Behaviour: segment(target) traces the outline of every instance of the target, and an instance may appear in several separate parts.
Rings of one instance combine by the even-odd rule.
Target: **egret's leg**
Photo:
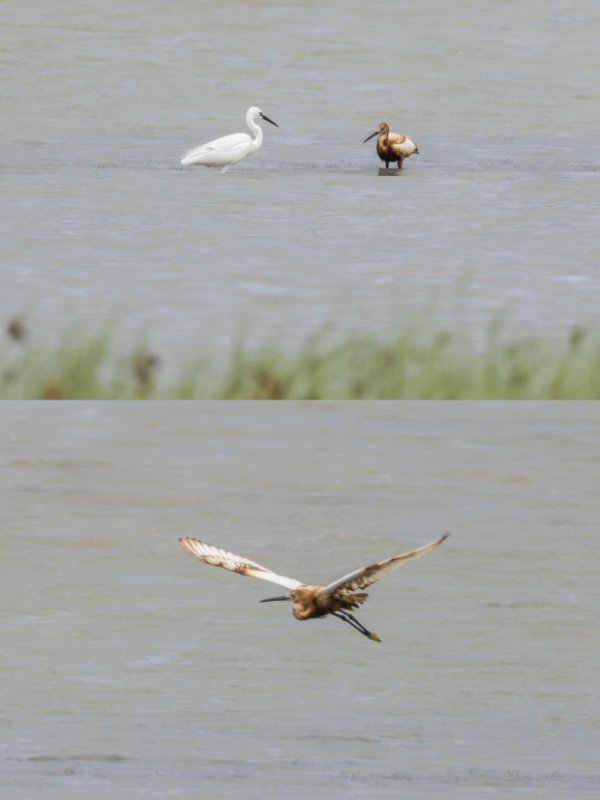
[[[225,173],[229,170],[232,165],[231,164],[227,164],[220,170],[220,174],[224,174]]]

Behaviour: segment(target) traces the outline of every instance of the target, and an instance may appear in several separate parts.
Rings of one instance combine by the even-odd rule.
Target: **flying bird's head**
[[[262,600],[259,602],[282,601],[289,600],[293,602],[293,614],[298,619],[307,619],[313,616],[323,616],[324,612],[319,601],[323,587],[317,586],[312,586],[302,585],[281,596],[273,597]]]

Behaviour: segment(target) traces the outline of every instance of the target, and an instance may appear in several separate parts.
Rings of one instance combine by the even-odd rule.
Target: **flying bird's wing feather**
[[[332,595],[337,591],[352,592],[363,589],[394,571],[406,561],[426,555],[438,547],[450,534],[446,533],[436,541],[422,547],[358,569],[325,587],[322,592],[328,596]]]
[[[208,564],[221,567],[233,572],[266,580],[286,587],[293,590],[303,585],[300,581],[277,574],[253,561],[246,559],[220,548],[199,540],[187,537],[180,537],[179,541],[183,549],[192,556]]]

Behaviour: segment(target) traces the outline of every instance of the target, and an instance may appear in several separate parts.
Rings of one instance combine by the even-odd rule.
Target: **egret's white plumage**
[[[187,152],[181,160],[183,166],[198,164],[210,167],[221,167],[221,173],[225,172],[234,164],[255,152],[260,148],[263,138],[262,128],[256,122],[256,118],[261,118],[277,127],[277,123],[270,119],[257,107],[250,107],[246,114],[246,125],[255,135],[255,139],[246,133],[237,133],[222,137],[201,145]]]
[[[366,601],[368,594],[356,592],[368,586],[389,574],[406,561],[426,555],[438,547],[450,534],[446,533],[437,540],[427,545],[360,568],[325,586],[308,585],[294,579],[279,575],[255,562],[199,540],[182,536],[179,541],[184,550],[196,558],[211,565],[219,566],[228,570],[282,585],[291,590],[281,597],[269,598],[260,602],[274,600],[292,600],[294,604],[293,614],[299,620],[322,617],[331,614],[347,622],[364,635],[373,640],[380,641],[379,637],[365,628],[350,612]]]

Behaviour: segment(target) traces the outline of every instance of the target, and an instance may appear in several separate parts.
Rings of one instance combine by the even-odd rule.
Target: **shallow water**
[[[284,794],[346,797],[531,798],[597,797],[600,784],[596,745],[600,711],[597,688],[598,622],[599,404],[249,404],[3,404],[0,415],[2,624],[0,785],[6,798],[81,799],[280,797]],[[447,528],[453,535],[433,556],[411,563],[373,588],[358,617],[383,638],[372,643],[335,619],[298,623],[284,604],[259,605],[278,588],[199,564],[179,550],[177,535],[202,537],[303,581],[326,582],[360,565],[426,543]]]
[[[494,2],[486,8],[469,0],[412,4],[409,14],[396,2],[287,2],[159,3],[143,0],[126,3],[9,2],[1,38],[5,65],[2,80],[5,134],[0,149],[3,191],[10,200],[3,242],[5,255],[0,281],[4,318],[23,313],[40,341],[56,335],[72,322],[116,325],[124,338],[144,334],[168,363],[192,347],[220,352],[241,335],[253,341],[273,338],[288,347],[326,325],[338,332],[361,330],[388,333],[414,318],[479,336],[492,320],[502,317],[511,333],[562,334],[570,324],[595,320],[599,291],[597,231],[600,108],[597,79],[597,39],[600,11],[595,0]],[[205,169],[179,169],[180,154],[203,141],[244,128],[245,109],[258,103],[281,127],[266,126],[262,151],[224,176]],[[361,144],[382,118],[417,141],[422,155],[409,158],[402,177],[380,180],[373,142]]]

